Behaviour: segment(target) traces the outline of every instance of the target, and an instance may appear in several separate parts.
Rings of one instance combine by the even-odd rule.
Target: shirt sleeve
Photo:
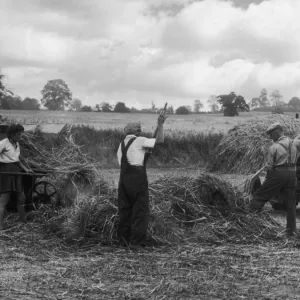
[[[145,138],[145,140],[143,142],[142,147],[147,148],[154,148],[156,140],[157,139],[153,138],[148,139],[150,138]]]
[[[276,153],[274,152],[276,152],[276,148],[272,146],[269,149],[267,156],[266,162],[266,166],[271,167],[275,166],[274,165],[274,157]]]
[[[0,141],[0,153],[6,146],[6,141],[8,140],[4,139]]]

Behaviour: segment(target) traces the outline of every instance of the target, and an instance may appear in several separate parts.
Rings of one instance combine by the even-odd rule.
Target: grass
[[[152,153],[149,165],[153,167],[176,165],[202,165],[208,161],[211,154],[215,148],[216,148],[223,136],[223,132],[216,132],[213,130],[205,132],[185,131],[175,131],[168,130],[165,134],[165,139],[164,144],[156,146]],[[122,130],[114,129],[103,129],[97,130],[91,126],[81,125],[73,126],[71,132],[76,143],[82,146],[81,150],[84,152],[89,154],[105,168],[119,167],[118,166],[116,155],[120,143],[125,137],[125,136]],[[140,135],[150,138],[152,137],[152,133],[148,132],[144,132]]]

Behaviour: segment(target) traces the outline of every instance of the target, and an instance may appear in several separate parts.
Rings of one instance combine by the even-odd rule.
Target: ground
[[[186,245],[172,245],[150,248],[138,253],[114,246],[104,246],[86,243],[79,245],[59,243],[55,237],[44,232],[39,224],[31,223],[24,225],[17,222],[15,226],[5,231],[0,233],[0,285],[1,299],[22,299],[26,300],[47,299],[165,299],[299,299],[300,289],[300,253],[297,242],[288,240],[284,238],[276,242],[253,245],[190,243]],[[175,170],[155,169],[148,169],[149,181],[154,180],[158,174],[171,174]],[[234,175],[221,175],[226,179],[237,185],[243,182],[246,176]],[[105,177],[112,182],[117,182],[118,170],[105,170]],[[285,225],[285,217],[283,213],[277,213],[275,217]],[[178,169],[177,172],[187,173],[195,170]],[[11,216],[12,220],[17,217]]]

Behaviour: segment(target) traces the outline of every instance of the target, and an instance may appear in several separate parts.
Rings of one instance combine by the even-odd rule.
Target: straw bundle
[[[230,173],[247,174],[254,173],[263,166],[268,148],[272,145],[272,141],[268,137],[265,130],[273,123],[278,122],[283,125],[285,133],[289,137],[294,138],[300,134],[300,120],[283,115],[269,115],[271,116],[260,117],[256,117],[234,126],[222,140],[213,153],[208,168],[209,172],[219,171],[225,173]]]
[[[217,243],[225,241],[250,243],[268,239],[275,239],[282,228],[267,214],[252,214],[247,211],[249,198],[244,196],[238,189],[219,177],[209,173],[200,173],[193,176],[162,177],[149,184],[150,198],[150,214],[149,235],[154,242],[170,244],[197,240]],[[118,224],[118,211],[114,203],[117,203],[116,196],[116,190],[112,190],[110,193],[96,197],[81,197],[75,205],[68,209],[65,222],[61,226],[68,240],[77,239],[96,238],[97,243],[110,244],[116,240],[116,232]]]
[[[72,135],[60,135],[58,140],[53,140],[51,149],[45,145],[45,140],[38,128],[33,132],[24,133],[20,142],[21,146],[21,154],[24,164],[35,170],[37,173],[41,170],[53,175],[51,180],[54,180],[59,191],[63,192],[71,190],[71,194],[77,196],[77,189],[91,187],[95,181],[97,173],[96,164],[92,158],[81,151],[81,147],[74,142]],[[65,195],[61,194],[61,198],[65,198]]]

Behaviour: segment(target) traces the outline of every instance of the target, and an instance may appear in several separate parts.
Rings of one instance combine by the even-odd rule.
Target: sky
[[[294,96],[300,96],[300,24],[298,16],[300,9],[300,0],[236,0],[232,1],[222,0],[72,0],[65,1],[56,0],[0,0],[0,69],[5,78],[6,87],[23,98],[30,97],[41,99],[41,91],[49,79],[63,79],[68,85],[74,97],[81,99],[84,105],[94,106],[103,102],[115,103],[123,102],[129,107],[150,108],[153,101],[160,108],[166,101],[175,108],[182,105],[192,105],[195,99],[199,100],[207,107],[206,102],[210,95],[228,94],[233,91],[245,97],[248,101],[259,95],[262,88],[266,88],[269,94],[276,89],[280,91],[286,103]]]

